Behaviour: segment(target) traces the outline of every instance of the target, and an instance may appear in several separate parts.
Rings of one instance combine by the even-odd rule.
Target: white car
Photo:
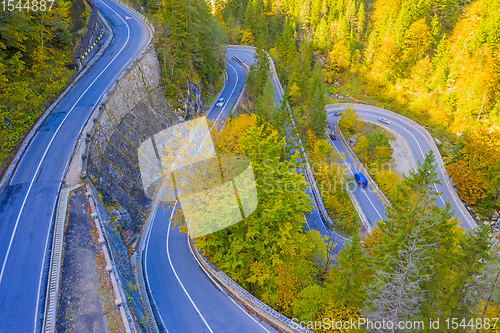
[[[384,118],[379,118],[379,121],[382,122],[386,124],[390,124],[390,121]]]
[[[224,98],[220,97],[222,98],[219,98],[216,104],[217,107],[222,107],[224,103]]]

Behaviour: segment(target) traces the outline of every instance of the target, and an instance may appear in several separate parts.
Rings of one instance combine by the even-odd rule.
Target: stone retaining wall
[[[144,141],[158,132],[180,122],[179,118],[173,113],[160,85],[160,68],[154,48],[150,47],[143,55],[132,64],[116,82],[108,95],[103,98],[103,103],[91,134],[86,173],[106,200],[118,202],[131,215],[132,223],[122,227],[131,229],[136,234],[141,227],[150,202],[143,191],[137,152],[139,147]]]

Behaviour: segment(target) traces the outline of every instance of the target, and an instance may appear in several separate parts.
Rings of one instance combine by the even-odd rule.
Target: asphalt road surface
[[[360,104],[351,106],[361,118],[376,123],[381,126],[388,128],[399,133],[403,139],[407,141],[410,150],[416,161],[423,162],[425,155],[431,148],[431,144],[426,136],[411,123],[389,113],[373,109]],[[441,193],[436,199],[437,205],[444,206],[445,201],[450,201],[455,214],[455,217],[459,219],[459,224],[466,229],[472,229],[473,227],[465,216],[452,195],[448,186],[446,186],[445,177],[441,168],[437,166],[438,177],[442,184],[436,187],[437,191]],[[337,121],[341,117],[334,116],[334,112],[343,110],[346,106],[329,107],[327,111],[328,117],[328,121],[333,122]],[[386,118],[391,124],[386,124],[379,121],[379,118]],[[352,165],[354,163],[346,153],[346,161]],[[337,139],[335,146],[338,148],[343,145]],[[363,203],[363,208],[370,207]]]
[[[270,332],[276,332],[270,325],[248,313],[241,304],[226,296],[204,272],[194,258],[189,247],[187,235],[179,232],[178,228],[172,229],[170,224],[173,208],[168,209],[166,204],[164,208],[158,207],[149,235],[145,251],[144,269],[146,281],[157,309],[161,322],[168,332],[233,332],[237,333]],[[207,119],[214,121],[218,126],[228,116],[245,84],[245,72],[235,61],[231,59],[234,54],[230,48],[227,54],[227,69],[228,80],[221,94],[225,101],[222,107],[215,106],[208,114]]]
[[[109,20],[115,31],[115,37],[106,51],[90,70],[62,100],[45,121],[38,131],[21,159],[9,184],[0,195],[0,332],[13,333],[38,332],[41,328],[46,287],[50,246],[50,236],[59,190],[78,138],[95,105],[105,90],[114,80],[116,76],[133,57],[146,46],[150,39],[149,30],[141,20],[110,0],[96,1],[97,7]],[[125,16],[132,17],[128,21]]]

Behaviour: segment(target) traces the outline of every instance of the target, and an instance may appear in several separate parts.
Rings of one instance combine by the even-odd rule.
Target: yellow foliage
[[[362,243],[363,247],[367,252],[368,255],[373,255],[373,249],[379,246],[383,243],[383,239],[382,234],[379,228],[378,227],[374,227],[371,232],[372,233],[368,233],[365,237],[363,237]]]
[[[368,155],[368,140],[365,135],[361,135],[358,139],[357,143],[356,144],[353,148],[354,152],[361,162],[361,163],[365,163],[367,159]]]
[[[254,45],[254,39],[253,34],[250,28],[246,28],[241,31],[241,33],[240,44],[245,45]]]
[[[310,130],[307,131],[309,150],[310,156],[312,163],[317,163],[325,159],[330,151],[332,150],[332,147],[325,138],[317,138],[315,134]]]
[[[451,165],[447,165],[447,169],[457,188],[461,198],[468,203],[473,204],[477,204],[486,197],[489,189],[492,176],[492,172],[498,160],[500,153],[500,129],[496,128],[478,128],[470,133],[464,141],[463,146],[458,157]]]
[[[292,104],[293,104],[298,100],[300,99],[300,89],[296,83],[294,82],[291,86],[289,90],[289,97]]]
[[[354,330],[342,328],[335,328],[335,323],[346,322],[351,322],[349,321],[357,322],[359,318],[363,317],[360,309],[354,306],[343,306],[339,307],[335,305],[335,301],[331,300],[328,305],[323,312],[318,318],[318,321],[323,321],[322,327],[314,331],[320,333],[324,333],[337,332],[341,333],[348,332],[353,332]]]
[[[326,69],[327,69],[327,74],[333,74],[331,75],[327,75],[327,82],[332,83],[333,75],[341,73],[345,71],[349,67],[350,63],[350,59],[351,57],[345,41],[344,39],[341,39],[333,46],[332,51],[329,52],[328,57]]]
[[[294,270],[292,265],[286,264],[280,264],[276,271],[278,279],[277,292],[276,308],[279,312],[288,317],[292,317],[292,309],[293,303],[297,297],[298,291],[299,293],[300,283]]]
[[[343,113],[342,111],[340,122],[339,120],[339,126],[343,133],[347,136],[351,135],[356,132],[359,132],[360,129],[362,124],[360,119],[359,117],[354,110],[348,107],[347,106]]]
[[[211,133],[219,154],[243,154],[241,139],[249,129],[257,127],[256,122],[257,118],[255,114],[247,115],[248,114],[243,114],[235,118],[226,120],[224,124],[220,126],[219,130],[214,126]]]
[[[395,197],[396,193],[396,189],[397,185],[401,184],[402,182],[398,175],[391,170],[379,169],[376,173],[372,174],[375,182],[376,182],[380,189],[388,199],[390,202]]]
[[[500,306],[496,305],[489,304],[489,305],[485,314],[485,316],[482,322],[485,323],[486,319],[490,319],[490,323],[492,326],[495,322],[494,318],[500,318]],[[488,329],[483,329],[478,332],[485,333],[500,333],[500,322],[497,322],[494,328],[492,327]],[[481,315],[484,308],[485,302],[483,302],[480,307],[481,311]],[[479,319],[482,316],[478,316]]]

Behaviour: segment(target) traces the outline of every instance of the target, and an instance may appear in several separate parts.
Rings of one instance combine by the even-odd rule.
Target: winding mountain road
[[[426,153],[433,148],[428,136],[427,136],[409,119],[397,114],[378,108],[361,104],[348,104],[362,119],[397,132],[407,143],[415,161],[423,162]],[[475,226],[470,214],[466,211],[457,195],[452,193],[453,189],[448,186],[443,165],[437,159],[437,164],[436,168],[441,184],[436,186],[437,191],[441,193],[435,202],[439,205],[444,206],[445,202],[449,201],[454,209],[455,217],[459,219],[459,224],[463,227],[470,230]],[[340,117],[334,115],[336,112],[344,110],[347,105],[331,105],[327,107],[327,118],[330,123],[337,122]],[[339,140],[333,141],[335,148],[345,153],[347,164],[355,165],[353,161]],[[371,204],[363,203],[361,204],[369,216],[370,221],[377,217],[370,211]],[[374,206],[379,207],[378,211],[383,212],[383,205],[379,198],[375,195],[372,199]],[[389,124],[378,121],[380,117],[389,120]]]
[[[10,333],[35,332],[40,331],[43,318],[44,298],[46,288],[51,235],[56,204],[61,186],[78,138],[96,104],[106,89],[129,61],[149,43],[151,37],[150,31],[144,22],[115,2],[108,0],[95,0],[96,5],[111,24],[114,30],[114,39],[102,56],[57,105],[38,130],[21,158],[9,183],[0,194],[0,332]]]
[[[21,159],[9,183],[0,195],[0,332],[39,332],[43,317],[43,302],[46,284],[51,234],[55,208],[60,188],[78,138],[99,99],[118,74],[150,41],[150,32],[144,22],[116,3],[109,0],[97,0],[96,5],[110,22],[115,31],[115,37],[108,49],[89,71],[61,101],[39,129]],[[200,267],[191,253],[186,236],[171,228],[170,222],[173,209],[164,209],[156,206],[155,218],[149,231],[145,254],[145,276],[160,320],[169,332],[275,332],[274,328],[252,315],[240,304],[222,292]],[[215,108],[207,118],[218,122],[226,117],[244,86],[245,72],[231,57],[237,56],[249,65],[253,62],[253,52],[249,50],[228,48],[227,69],[228,81],[221,95],[227,101],[222,108]],[[382,112],[359,105],[354,109],[368,120],[375,121],[380,117],[388,118],[392,129],[398,131],[407,141],[415,158],[420,161],[431,146],[426,137],[410,123]],[[357,190],[355,194],[371,224],[375,225],[377,220],[385,218],[383,204],[372,190]],[[437,188],[442,194],[437,203],[451,200],[455,213],[465,228],[473,228],[444,181],[445,174],[438,170],[444,184]],[[307,218],[307,224],[327,236],[328,232],[315,206],[311,214]],[[337,150],[345,153],[347,163],[355,173],[354,164],[338,140],[334,144]],[[343,107],[339,106],[328,108],[328,120],[335,121],[334,111]]]
[[[154,218],[148,236],[147,244],[145,249],[144,272],[146,281],[161,324],[169,332],[233,332],[237,333],[270,332],[277,332],[268,323],[264,322],[248,312],[244,307],[221,291],[216,285],[205,273],[195,259],[188,244],[188,238],[186,234],[181,234],[177,228],[171,230],[171,219],[174,208],[160,207],[154,201],[152,211]],[[244,86],[246,77],[243,69],[231,58],[235,55],[232,50],[228,48],[227,59],[227,82],[220,96],[226,101],[222,107],[216,107],[208,114],[207,118],[217,124],[226,119]]]

